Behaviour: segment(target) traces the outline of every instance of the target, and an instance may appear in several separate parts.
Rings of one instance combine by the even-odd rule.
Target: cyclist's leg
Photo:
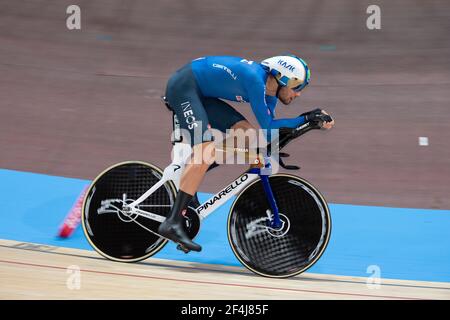
[[[226,134],[228,129],[243,130],[254,129],[254,127],[247,121],[243,115],[242,115],[231,106],[225,102],[217,98],[202,97],[202,101],[204,108],[206,111],[211,128],[219,130],[224,134]],[[189,205],[191,208],[197,208],[200,204],[196,193],[195,193]],[[215,161],[207,168],[207,172],[219,166],[219,161]],[[213,138],[221,138],[216,136]]]
[[[212,128],[219,130],[224,134],[226,134],[228,129],[243,130],[254,129],[254,127],[247,121],[243,115],[242,115],[231,106],[225,102],[217,98],[202,97],[202,102],[207,114],[209,122]],[[197,193],[195,193],[191,201],[189,206],[196,208],[200,205],[197,195]],[[207,168],[207,172],[219,166],[219,161],[215,161]]]
[[[183,223],[184,219],[183,214],[198,188],[209,166],[214,159],[214,151],[212,137],[208,129],[209,123],[208,117],[201,100],[201,95],[189,64],[174,73],[168,83],[166,91],[166,97],[171,107],[176,114],[183,132],[183,141],[189,143],[193,146],[193,153],[190,159],[186,165],[181,178],[179,191],[174,204],[168,217],[160,226],[158,230],[159,234],[181,244],[191,250],[200,251],[201,247],[190,239],[184,230]]]
[[[257,140],[257,132],[254,126],[249,123],[244,116],[227,103],[217,98],[204,98],[202,100],[208,115],[209,122],[212,128],[219,130],[224,134],[228,134],[229,136],[221,142],[216,138],[216,146],[220,146],[216,152],[216,162],[220,162],[224,162],[234,156],[234,153],[228,154],[220,150],[225,150],[225,146],[243,149],[244,148],[254,147]],[[219,165],[215,163],[215,167]]]
[[[251,168],[252,167],[260,162],[256,163],[255,164],[255,160],[261,161],[260,156],[258,153],[259,139],[257,129],[251,124],[246,120],[241,120],[233,125],[231,128],[232,133],[229,139],[235,142],[235,147],[240,149],[244,149],[249,150],[244,154],[240,153],[240,161],[245,161],[245,164],[249,164]],[[235,141],[235,137],[237,137],[237,142]],[[245,158],[242,160],[243,156]],[[241,164],[243,162],[238,162]]]

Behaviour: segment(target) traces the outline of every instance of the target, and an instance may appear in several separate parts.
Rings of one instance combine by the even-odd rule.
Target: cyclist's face
[[[280,89],[278,97],[281,102],[286,105],[290,104],[293,100],[301,95],[301,92],[296,92],[292,89],[287,87],[284,87]]]

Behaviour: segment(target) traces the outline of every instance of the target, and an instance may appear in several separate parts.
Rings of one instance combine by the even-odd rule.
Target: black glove
[[[306,121],[309,122],[330,122],[334,120],[329,115],[323,114],[321,109],[318,108],[311,111],[302,114],[299,116],[304,116]]]

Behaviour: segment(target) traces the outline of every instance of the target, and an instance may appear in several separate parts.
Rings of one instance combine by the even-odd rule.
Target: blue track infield
[[[349,205],[343,204],[330,204],[333,226],[331,239],[327,249],[322,257],[308,272],[315,273],[365,277],[371,276],[374,269],[378,267],[382,278],[429,281],[450,282],[450,210],[413,209]],[[83,234],[80,226],[70,239],[61,239],[56,236],[59,226],[82,190],[91,181],[0,169],[0,192],[1,196],[0,219],[0,239],[5,239],[81,249],[91,249]],[[196,240],[203,248],[202,252],[185,254],[177,250],[173,244],[169,244],[154,257],[158,258],[217,264],[241,266],[228,244],[226,222],[231,200],[203,221],[200,233]],[[207,199],[208,194],[200,194],[200,201]]]

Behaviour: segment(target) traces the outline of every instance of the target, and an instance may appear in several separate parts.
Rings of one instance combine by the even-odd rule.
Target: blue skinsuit
[[[278,99],[274,96],[269,96],[265,94],[265,86],[268,75],[260,63],[246,60],[238,57],[222,56],[212,56],[208,57],[202,57],[191,62],[192,69],[202,94],[207,97],[214,97],[233,101],[250,103],[253,111],[262,129],[277,129],[283,127],[287,127],[294,128],[306,122],[303,116],[290,119],[275,119],[275,110]]]
[[[211,56],[197,59],[187,64],[175,72],[168,81],[165,95],[171,108],[179,119],[179,123],[182,129],[189,134],[192,146],[202,142],[211,141],[211,132],[207,128],[214,128],[224,132],[238,122],[246,119],[242,115],[224,100],[249,103],[262,129],[267,129],[267,138],[271,139],[270,129],[277,129],[283,127],[294,128],[306,122],[303,116],[290,119],[275,119],[275,110],[278,99],[273,96],[265,95],[265,87],[268,75],[260,63],[246,60],[238,57],[220,56]]]

